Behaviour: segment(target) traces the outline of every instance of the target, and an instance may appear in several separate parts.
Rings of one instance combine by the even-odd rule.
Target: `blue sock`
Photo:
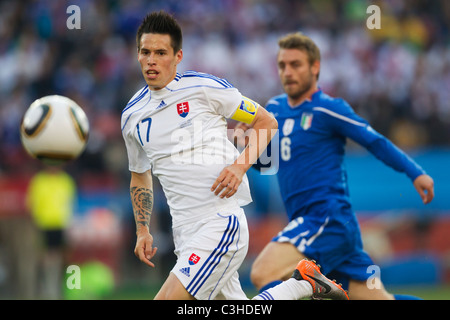
[[[422,300],[421,298],[410,295],[394,294],[395,301],[396,300]]]
[[[269,283],[262,287],[259,291],[261,293],[266,290],[270,288],[274,287],[279,284],[283,282],[280,280],[276,280],[274,281],[273,281]]]

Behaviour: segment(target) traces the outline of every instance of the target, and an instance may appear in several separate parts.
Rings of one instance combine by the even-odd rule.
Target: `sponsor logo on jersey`
[[[177,103],[177,111],[180,116],[184,118],[188,115],[189,111],[189,103],[187,102]]]
[[[198,263],[200,259],[200,257],[193,253],[192,253],[189,259],[189,263],[190,265],[194,265]]]
[[[311,113],[303,113],[302,116],[300,125],[304,130],[308,130],[311,127],[313,118],[313,114]]]
[[[157,110],[161,108],[165,107],[168,105],[163,101],[165,100],[162,100],[156,109]]]

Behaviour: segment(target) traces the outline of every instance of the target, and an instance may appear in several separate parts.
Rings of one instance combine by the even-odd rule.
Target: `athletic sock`
[[[410,295],[394,294],[395,301],[396,300],[422,300],[421,298]]]
[[[276,281],[273,281],[267,284],[260,289],[259,292],[260,293],[278,285],[279,284],[280,284],[284,281],[278,280],[274,280]]]
[[[253,298],[253,300],[298,300],[304,298],[311,297],[313,292],[312,293],[312,288],[309,282],[304,280],[298,280],[291,278],[277,285],[262,292]]]

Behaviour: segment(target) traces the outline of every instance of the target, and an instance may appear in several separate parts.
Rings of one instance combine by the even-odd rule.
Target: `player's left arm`
[[[368,139],[373,139],[373,141],[365,147],[379,159],[392,168],[400,172],[406,173],[413,183],[415,188],[419,194],[424,204],[430,203],[434,197],[434,183],[432,178],[426,173],[424,169],[402,150],[389,140],[389,139],[378,133],[373,129],[369,127],[368,134],[374,136]]]
[[[350,138],[364,147],[378,159],[395,170],[400,172],[404,172],[411,180],[415,188],[419,194],[424,204],[430,203],[434,197],[434,183],[432,178],[426,173],[424,169],[402,150],[393,143],[387,138],[372,128],[367,121],[358,116],[345,102],[338,109],[340,112],[340,117],[328,117],[332,123],[333,128],[343,135]]]
[[[410,178],[415,188],[419,194],[424,204],[430,203],[434,197],[434,183],[432,178],[408,155],[402,150],[395,145],[388,139],[379,134],[378,138],[368,145],[367,149],[379,159],[392,168],[400,172],[405,172]]]
[[[244,175],[248,170],[257,160],[265,149],[275,134],[278,127],[278,123],[272,115],[254,101],[244,98],[241,106],[246,103],[251,103],[252,105],[238,108],[232,119],[246,123],[251,128],[248,137],[248,142],[244,149],[232,165],[225,167],[215,181],[211,189],[214,193],[222,198],[226,197],[228,198],[232,196],[236,193]]]

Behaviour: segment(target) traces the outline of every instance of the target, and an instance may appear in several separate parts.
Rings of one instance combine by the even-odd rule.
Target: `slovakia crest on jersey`
[[[301,119],[301,124],[300,122],[301,127],[305,130],[307,130],[311,127],[313,118],[313,114],[311,113],[303,113]]]
[[[200,257],[193,253],[192,253],[189,259],[189,263],[190,265],[194,265],[198,263],[200,259]]]
[[[188,115],[189,111],[189,103],[187,102],[177,103],[177,111],[180,116],[184,118]]]

